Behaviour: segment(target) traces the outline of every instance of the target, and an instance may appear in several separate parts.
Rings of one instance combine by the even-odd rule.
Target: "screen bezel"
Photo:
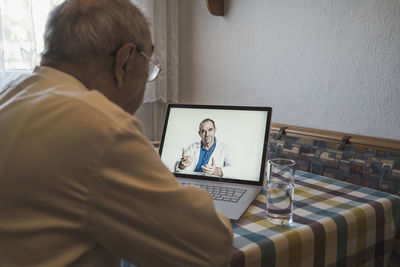
[[[169,118],[170,112],[172,108],[201,109],[211,109],[234,110],[246,110],[263,111],[267,112],[267,120],[264,135],[263,151],[262,153],[260,174],[259,175],[258,181],[253,181],[243,180],[231,178],[226,178],[209,176],[199,175],[195,175],[184,173],[171,172],[177,177],[200,180],[213,181],[234,183],[241,184],[254,185],[261,186],[263,183],[265,168],[266,157],[268,145],[268,140],[270,127],[270,123],[272,111],[272,107],[258,106],[248,106],[214,105],[209,105],[187,104],[168,104],[167,110],[163,128],[162,136],[160,142],[159,151],[160,159],[162,154],[164,143],[165,136],[168,125]]]

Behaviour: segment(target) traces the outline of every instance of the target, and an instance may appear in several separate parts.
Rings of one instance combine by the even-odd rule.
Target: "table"
[[[234,246],[232,266],[361,266],[388,266],[395,243],[400,239],[395,240],[395,235],[399,236],[400,199],[396,196],[306,172],[296,171],[296,177],[294,211],[294,222],[290,226],[274,225],[265,220],[265,212],[266,192],[262,191],[239,221],[233,224],[234,232]]]

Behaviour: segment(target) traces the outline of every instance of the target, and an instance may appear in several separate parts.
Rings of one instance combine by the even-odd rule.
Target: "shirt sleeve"
[[[174,167],[174,171],[176,172],[185,173],[193,173],[198,161],[195,153],[196,149],[200,149],[198,148],[196,143],[193,143],[193,144],[189,146],[185,149],[185,153],[193,157],[194,159],[192,163],[184,169],[179,168],[179,165],[181,157],[179,157],[175,163]]]
[[[223,159],[223,165],[221,168],[223,175],[223,177],[228,177],[232,178],[238,175],[237,174],[238,167],[236,162],[234,162],[234,158],[232,155],[232,153],[228,146],[227,147],[224,143],[222,150],[221,148],[221,156]]]
[[[141,266],[229,266],[232,250],[232,228],[228,219],[216,211],[210,195],[202,189],[194,187],[181,187],[172,174],[161,161],[158,155],[150,144],[138,129],[139,125],[133,124],[117,134],[114,141],[99,163],[98,176],[93,178],[89,187],[89,195],[84,226],[86,231],[99,243],[112,253]]]

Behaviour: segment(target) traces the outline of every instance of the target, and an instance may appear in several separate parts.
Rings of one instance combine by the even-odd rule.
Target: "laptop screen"
[[[168,106],[162,139],[160,145],[160,150],[161,159],[164,163],[177,177],[181,177],[212,180],[232,180],[239,182],[259,184],[263,178],[271,111],[269,107],[246,107],[187,105],[172,104]]]

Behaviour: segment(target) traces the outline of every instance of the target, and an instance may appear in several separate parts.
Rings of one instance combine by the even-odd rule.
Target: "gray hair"
[[[200,131],[202,126],[205,122],[209,121],[212,122],[214,128],[215,130],[215,122],[211,119],[207,118],[203,120],[199,125],[199,129]]]
[[[92,59],[109,56],[124,44],[130,42],[134,43],[137,47],[143,49],[143,43],[146,38],[151,38],[148,31],[149,24],[139,9],[128,0],[103,0],[87,1],[67,0],[53,9],[48,18],[44,35],[45,47],[42,56],[44,60],[64,60],[76,63],[84,63]]]

